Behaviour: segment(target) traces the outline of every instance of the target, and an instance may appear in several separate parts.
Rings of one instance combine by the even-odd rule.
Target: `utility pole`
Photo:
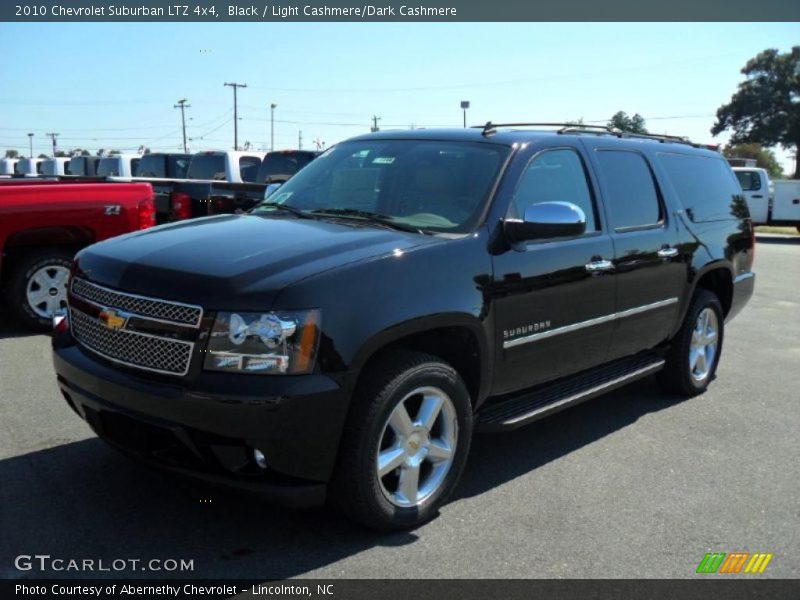
[[[52,141],[53,153],[53,157],[55,157],[57,150],[56,138],[58,137],[59,133],[47,133],[44,135],[51,137]]]
[[[34,133],[28,133],[29,140],[30,154],[29,156],[32,160],[33,156],[33,139]]]
[[[270,106],[270,152],[274,151],[274,112],[277,105],[276,103],[271,103]]]
[[[245,88],[248,86],[245,84],[234,83],[224,83],[224,86],[228,86],[233,88],[234,106],[234,150],[238,150],[238,115],[237,92],[237,88]]]
[[[463,127],[466,128],[467,126],[467,120],[466,115],[467,111],[470,107],[470,101],[461,101],[460,106],[463,112]]]
[[[382,118],[378,116],[374,116],[372,117],[373,123],[373,127],[371,128],[371,132],[377,132],[379,131],[378,122]]]
[[[47,133],[44,135],[51,137],[53,150],[53,155],[55,158],[55,156],[57,152],[57,145],[56,138],[61,134],[57,133],[53,132],[54,133]]]
[[[301,129],[298,133],[298,150],[302,150],[302,131]]]
[[[180,108],[181,113],[182,129],[183,147],[184,153],[188,153],[187,146],[186,128],[185,121],[185,109],[190,107],[191,105],[186,104],[187,100],[184,98],[176,102],[178,103],[174,105],[174,108]]]

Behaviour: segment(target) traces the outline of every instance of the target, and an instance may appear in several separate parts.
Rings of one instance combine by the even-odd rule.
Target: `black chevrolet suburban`
[[[454,489],[464,469],[473,430],[508,431],[651,374],[676,395],[701,394],[716,376],[726,323],[740,311],[753,293],[754,233],[737,180],[721,154],[679,138],[631,135],[601,128],[488,125],[475,129],[381,132],[345,141],[328,150],[248,213],[169,224],[95,244],[77,254],[69,286],[69,313],[54,326],[54,366],[65,401],[98,435],[126,453],[174,471],[259,492],[280,503],[307,506],[330,500],[351,518],[377,529],[411,528],[432,517]]]

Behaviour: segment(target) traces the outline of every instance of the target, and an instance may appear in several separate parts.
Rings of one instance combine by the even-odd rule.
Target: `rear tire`
[[[28,328],[37,331],[49,331],[52,327],[52,317],[57,312],[66,310],[67,281],[74,253],[58,248],[51,248],[33,251],[14,263],[6,292],[9,308],[17,319]]]
[[[686,396],[693,396],[704,392],[709,384],[714,378],[721,354],[724,334],[724,317],[722,307],[717,296],[708,290],[701,289],[696,292],[680,330],[675,337],[667,354],[665,367],[657,374],[657,379],[667,391]]]
[[[373,529],[387,531],[414,528],[433,518],[455,488],[466,463],[472,432],[472,407],[466,386],[456,371],[436,357],[417,352],[399,351],[385,356],[373,365],[355,394],[343,435],[336,472],[331,483],[331,501],[349,518]]]

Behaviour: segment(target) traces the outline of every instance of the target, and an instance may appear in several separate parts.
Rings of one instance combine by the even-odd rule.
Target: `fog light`
[[[253,449],[253,458],[257,466],[261,469],[266,470],[267,468],[267,461],[265,455],[259,449]]]

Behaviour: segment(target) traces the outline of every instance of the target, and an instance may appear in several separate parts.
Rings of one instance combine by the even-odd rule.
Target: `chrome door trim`
[[[622,311],[576,323],[518,338],[509,340],[503,342],[503,349],[511,348],[543,339],[597,325],[611,321],[628,317],[652,310],[662,308],[677,303],[679,298],[674,297],[652,303],[632,308]]]

